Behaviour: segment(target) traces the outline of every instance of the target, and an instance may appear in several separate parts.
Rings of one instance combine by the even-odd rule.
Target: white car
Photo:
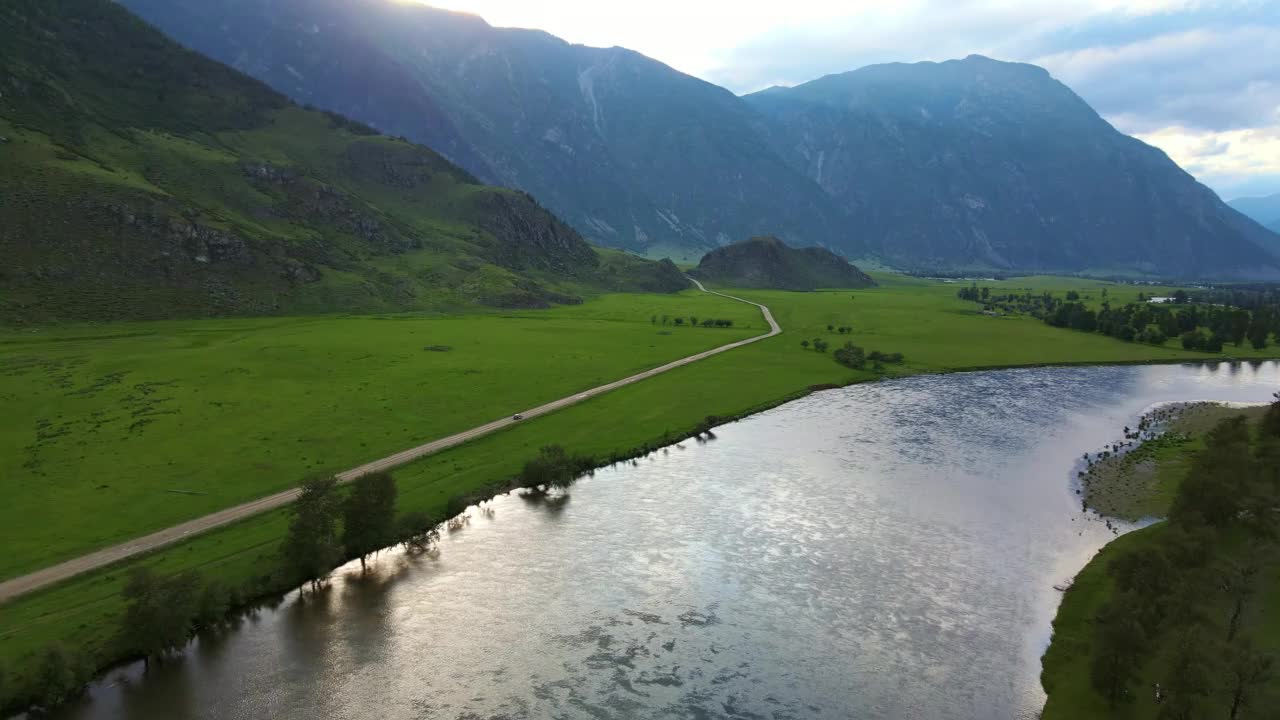
[[[524,419],[524,415],[518,413],[512,416],[512,420],[518,421]]]

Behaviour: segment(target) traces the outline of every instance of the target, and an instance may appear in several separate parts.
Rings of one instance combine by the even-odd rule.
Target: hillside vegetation
[[[430,150],[388,137],[339,116],[300,108],[263,84],[182,48],[109,0],[13,0],[0,7],[0,248],[0,323],[423,308],[542,307],[603,289],[677,290],[687,285],[671,263],[610,262],[526,194],[487,187]]]
[[[863,288],[875,285],[875,281],[846,260],[824,248],[809,248],[795,249],[773,236],[753,238],[714,250],[706,254],[690,275],[722,286],[805,291],[820,288]]]
[[[1048,696],[1044,719],[1100,718],[1169,720],[1273,718],[1280,698],[1280,551],[1277,542],[1275,515],[1280,489],[1280,402],[1262,412],[1228,418],[1181,447],[1182,451],[1158,453],[1159,463],[1184,466],[1165,502],[1169,519],[1113,541],[1088,564],[1065,595],[1054,624],[1053,642],[1044,656],[1042,681]]]

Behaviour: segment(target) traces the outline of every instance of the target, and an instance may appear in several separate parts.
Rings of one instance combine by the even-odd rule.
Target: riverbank
[[[1145,414],[1133,428],[1124,427],[1123,436],[1107,447],[1084,458],[1085,469],[1079,472],[1078,479],[1085,506],[1104,516],[1132,522],[1166,516],[1176,493],[1178,484],[1189,468],[1190,459],[1204,447],[1204,436],[1223,420],[1242,415],[1256,423],[1268,409],[1265,404],[1243,407],[1211,402],[1163,404]]]
[[[888,367],[887,376],[949,372],[961,367],[1001,366],[1014,359],[1019,364],[1217,361],[1219,356],[1123,342],[1105,337],[1051,328],[1032,318],[987,318],[954,298],[955,285],[929,286],[911,281],[871,290],[807,293],[746,291],[734,293],[771,306],[784,329],[783,335],[684,368],[419,461],[396,472],[402,512],[420,511],[442,519],[461,504],[499,490],[541,446],[554,443],[607,463],[674,441],[707,426],[708,417],[738,418],[807,394],[811,388],[841,386],[879,378],[878,373],[841,368],[829,355],[800,347],[800,339],[824,337],[834,344],[849,339],[869,349],[906,354],[906,364]],[[21,687],[35,654],[52,645],[62,645],[96,668],[110,663],[112,638],[123,604],[118,594],[129,569],[143,566],[165,575],[194,570],[242,590],[245,597],[271,596],[281,591],[272,578],[277,546],[287,521],[286,512],[274,511],[184,542],[127,564],[99,571],[0,606],[0,659],[9,669],[9,678]],[[827,328],[852,325],[854,333],[845,336]]]
[[[1121,513],[1176,517],[1129,533],[1108,544],[1081,570],[1064,596],[1054,621],[1052,640],[1042,659],[1042,684],[1048,696],[1043,720],[1088,718],[1141,720],[1163,717],[1267,718],[1280,701],[1280,676],[1273,669],[1280,656],[1280,551],[1268,528],[1251,522],[1255,508],[1272,507],[1267,494],[1276,494],[1274,465],[1280,444],[1263,422],[1271,407],[1237,407],[1208,403],[1192,403],[1158,409],[1150,418],[1166,424],[1164,430],[1127,452],[1095,461],[1084,479],[1096,508]],[[1231,418],[1245,418],[1242,430],[1232,435],[1227,432]],[[1134,636],[1121,631],[1127,621],[1142,629]],[[1194,490],[1183,486],[1194,479],[1200,484]],[[1261,504],[1250,503],[1261,492]],[[1212,509],[1226,502],[1221,513]],[[1268,527],[1274,521],[1259,518]]]

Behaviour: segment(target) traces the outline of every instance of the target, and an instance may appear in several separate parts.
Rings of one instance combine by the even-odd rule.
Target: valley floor
[[[675,296],[616,295],[549,311],[458,318],[411,316],[230,320],[95,326],[0,335],[0,395],[12,409],[0,430],[0,493],[19,500],[0,511],[4,548],[0,577],[10,577],[130,537],[295,485],[308,474],[330,473],[573,392],[764,330],[764,323],[754,307],[692,291]],[[500,485],[543,445],[557,443],[577,453],[607,458],[680,437],[708,419],[737,417],[823,387],[876,379],[880,374],[841,367],[828,354],[801,347],[801,341],[823,338],[835,349],[848,339],[870,350],[905,353],[905,364],[887,366],[889,376],[1040,364],[1197,361],[1224,357],[1144,345],[1052,328],[1033,318],[985,316],[954,296],[958,285],[884,276],[878,289],[805,293],[740,290],[734,294],[772,307],[783,334],[685,367],[417,461],[396,471],[400,510],[443,516],[452,502]],[[286,521],[285,510],[273,510],[117,566],[93,572],[0,605],[0,661],[19,684],[32,654],[58,643],[101,666],[123,606],[120,590],[129,569],[144,565],[166,575],[192,569],[233,586],[273,590],[271,573]],[[993,285],[1096,291],[1105,284],[1057,279],[1024,278]],[[662,317],[733,318],[733,329],[677,327]],[[1110,285],[1113,303],[1139,291]]]

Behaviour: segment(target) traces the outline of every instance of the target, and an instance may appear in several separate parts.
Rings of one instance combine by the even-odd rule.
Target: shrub
[[[845,345],[834,352],[834,359],[842,365],[855,369],[861,369],[865,367],[867,360],[866,352],[862,348],[851,343],[846,343]]]
[[[407,514],[400,519],[398,526],[398,535],[401,543],[408,550],[412,552],[422,552],[428,550],[439,538],[438,524],[430,517],[422,512],[415,511]]]
[[[903,354],[898,352],[892,353],[883,353],[879,351],[873,351],[868,354],[868,359],[872,361],[882,363],[897,364],[903,362],[904,358]]]

